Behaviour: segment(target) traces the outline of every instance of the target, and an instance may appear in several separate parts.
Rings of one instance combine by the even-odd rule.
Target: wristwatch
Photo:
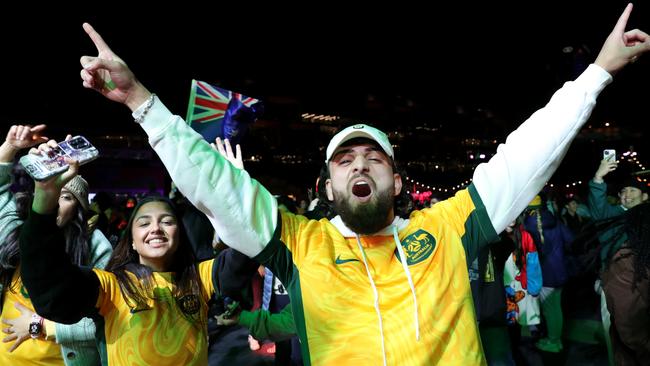
[[[40,316],[38,314],[34,313],[33,315],[32,313],[31,321],[29,325],[29,333],[31,337],[31,338],[35,339],[41,337],[43,333],[43,327],[44,319]]]

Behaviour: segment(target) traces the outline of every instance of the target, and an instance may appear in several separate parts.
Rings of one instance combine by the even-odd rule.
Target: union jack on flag
[[[260,101],[258,99],[247,97],[241,94],[217,87],[202,81],[192,80],[191,90],[186,121],[193,129],[201,134],[207,141],[213,142],[217,136],[223,138],[224,124],[224,119],[226,112],[233,102],[249,108]]]

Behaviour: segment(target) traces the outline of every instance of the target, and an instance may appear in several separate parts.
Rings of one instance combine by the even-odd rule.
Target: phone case
[[[603,152],[603,159],[609,161],[615,161],[616,159],[616,153],[614,149],[605,149]]]
[[[46,154],[39,155],[27,154],[20,159],[20,163],[34,180],[41,181],[62,173],[68,169],[68,165],[63,158],[67,157],[76,160],[82,165],[91,161],[97,158],[99,154],[98,150],[83,136],[76,136],[69,140],[60,142],[57,147]]]

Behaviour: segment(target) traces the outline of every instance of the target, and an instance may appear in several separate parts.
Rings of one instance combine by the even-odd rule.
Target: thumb
[[[109,72],[118,70],[121,65],[118,62],[101,58],[85,56],[81,58],[82,65],[84,69],[90,72],[96,71],[102,69],[108,70]],[[84,58],[91,59],[93,60],[84,64]]]
[[[630,46],[649,41],[650,36],[644,32],[638,29],[634,29],[624,33],[623,38],[626,45],[626,46]]]
[[[66,184],[71,180],[77,175],[78,175],[79,169],[79,162],[76,160],[71,159],[66,157],[65,160],[69,165],[69,169],[60,175],[61,186],[64,186]]]
[[[91,64],[97,57],[86,56],[82,56],[80,59],[80,64],[81,64],[83,68],[85,68]]]
[[[640,56],[644,53],[650,51],[650,39],[649,39],[644,42],[635,44],[635,45],[629,47],[629,53],[631,57],[635,59]]]

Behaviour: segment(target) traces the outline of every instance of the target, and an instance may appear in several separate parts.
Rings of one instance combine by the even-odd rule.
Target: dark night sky
[[[95,53],[94,47],[81,28],[82,21],[90,22],[150,90],[155,91],[173,112],[185,115],[191,78],[204,80],[263,99],[269,96],[288,96],[299,101],[300,111],[365,118],[363,107],[369,93],[381,100],[409,99],[418,105],[428,119],[435,120],[437,115],[460,104],[489,108],[501,116],[512,129],[543,104],[563,80],[571,77],[571,65],[562,47],[584,45],[592,51],[586,60],[591,63],[627,2],[617,0],[604,2],[572,1],[571,5],[542,2],[537,5],[474,5],[466,1],[452,6],[426,5],[394,4],[389,8],[368,7],[363,9],[331,5],[311,9],[276,5],[266,9],[249,3],[230,10],[212,2],[210,6],[185,4],[166,7],[153,3],[124,11],[114,4],[98,10],[83,7],[74,11],[48,9],[27,4],[24,11],[4,12],[0,26],[3,48],[3,112],[0,116],[0,127],[19,122],[46,122],[55,133],[69,131],[90,136],[98,134],[143,134],[132,122],[127,109],[106,100],[81,86],[78,58],[82,55]],[[601,96],[593,118],[613,120],[627,130],[642,132],[647,131],[650,71],[650,54],[622,72]],[[637,27],[650,32],[650,2],[638,1],[627,29]],[[155,7],[157,16],[143,9]]]
[[[43,120],[91,129],[108,122],[113,128],[129,129],[129,118],[121,110],[80,87],[78,57],[95,51],[80,25],[85,20],[91,22],[118,55],[127,61],[138,77],[176,111],[184,115],[191,78],[219,83],[232,89],[242,89],[262,98],[268,95],[297,95],[306,109],[321,113],[354,114],[356,104],[368,94],[405,96],[436,110],[455,103],[482,103],[514,118],[533,112],[569,73],[558,72],[564,46],[586,44],[592,51],[592,61],[626,2],[616,1],[582,7],[587,1],[577,1],[570,7],[551,4],[486,7],[467,4],[433,10],[406,6],[400,9],[369,9],[353,11],[342,8],[304,10],[302,15],[287,15],[287,9],[272,9],[278,14],[261,16],[265,9],[258,9],[251,15],[244,9],[222,13],[217,6],[187,6],[183,9],[161,8],[163,15],[154,16],[141,10],[126,15],[110,14],[110,8],[78,14],[70,14],[58,9],[59,16],[48,16],[45,9],[39,9],[41,14],[4,14],[2,28],[5,82],[3,123],[16,120]],[[625,117],[644,108],[636,108],[630,102],[647,99],[648,62],[647,58],[620,76],[605,102],[626,101],[616,112]],[[629,26],[649,29],[650,4],[638,3]]]

